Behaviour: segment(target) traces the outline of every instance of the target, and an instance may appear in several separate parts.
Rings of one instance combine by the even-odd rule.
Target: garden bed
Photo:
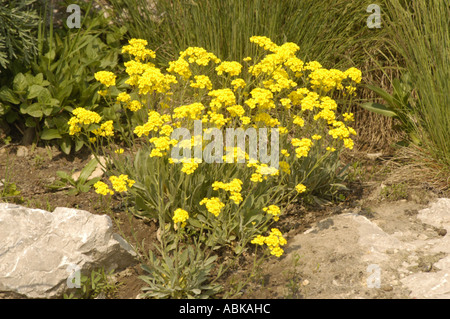
[[[240,258],[221,280],[224,290],[217,298],[227,292],[239,298],[408,298],[408,291],[397,287],[395,291],[387,286],[382,289],[368,289],[355,279],[364,280],[366,275],[354,271],[358,265],[358,252],[356,247],[350,245],[356,229],[348,229],[348,234],[341,235],[343,240],[349,240],[348,245],[334,245],[339,238],[338,232],[334,232],[335,239],[323,236],[322,240],[296,250],[286,248],[287,254],[280,259],[274,257],[255,269],[253,267],[253,256],[251,251]],[[150,249],[153,244],[158,244],[156,233],[159,225],[154,221],[147,221],[127,215],[120,200],[113,197],[110,210],[101,205],[100,196],[92,190],[74,195],[67,195],[68,189],[53,192],[44,186],[51,184],[56,178],[55,172],[60,170],[68,172],[81,170],[89,161],[90,152],[82,152],[74,156],[67,156],[54,147],[11,145],[0,148],[0,175],[6,184],[15,185],[16,194],[4,192],[1,201],[13,202],[24,206],[52,211],[57,207],[71,207],[86,210],[95,214],[107,214],[114,218],[116,231],[124,236],[130,243],[135,244],[136,239]],[[337,225],[327,225],[334,217],[350,212],[359,211],[362,216],[373,217],[371,213],[384,206],[397,207],[397,211],[407,208],[415,207],[420,208],[438,197],[450,197],[449,191],[432,181],[424,168],[419,182],[416,178],[401,173],[402,167],[379,159],[375,161],[360,153],[352,152],[353,161],[356,155],[362,165],[355,172],[355,180],[351,183],[352,192],[344,203],[320,207],[305,207],[293,206],[284,213],[276,225],[285,235],[289,247],[296,236],[314,227],[325,230]],[[140,263],[114,275],[119,290],[107,298],[134,299],[141,293],[145,283],[138,277],[143,274]],[[384,222],[384,228],[401,229],[398,225],[407,225],[409,216],[398,213],[395,221],[385,215],[381,218]],[[241,291],[235,291],[239,279],[247,278],[251,273],[253,277]],[[311,265],[322,258],[322,265]],[[342,285],[345,280],[353,285]],[[329,239],[327,246],[320,246]],[[293,256],[299,256],[297,261]]]

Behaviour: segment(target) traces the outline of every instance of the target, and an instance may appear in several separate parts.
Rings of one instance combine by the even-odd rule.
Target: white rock
[[[57,207],[53,213],[38,209],[32,209],[16,205],[0,203],[0,291],[8,291],[21,294],[29,298],[60,298],[67,290],[71,284],[69,279],[76,278],[78,269],[83,275],[96,268],[103,267],[108,270],[113,269],[120,270],[134,263],[136,254],[130,245],[121,237],[113,232],[113,225],[108,215],[95,215],[86,211],[68,208]]]

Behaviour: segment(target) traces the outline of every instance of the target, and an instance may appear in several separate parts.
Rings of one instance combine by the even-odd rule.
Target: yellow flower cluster
[[[111,176],[109,179],[111,183],[114,190],[118,192],[123,192],[127,191],[127,187],[130,188],[134,185],[135,181],[131,179],[128,178],[128,175],[121,174],[120,176]],[[112,195],[115,193],[108,186],[108,185],[101,181],[99,181],[94,184],[94,186],[96,193],[106,196],[107,195]]]
[[[122,49],[122,53],[128,53],[133,56],[134,56],[137,61],[141,61],[146,59],[148,57],[155,58],[156,56],[155,52],[145,47],[149,44],[146,40],[133,38],[129,40],[129,45],[124,46]]]
[[[301,184],[297,184],[295,187],[295,188],[298,193],[302,193],[306,191],[307,189],[305,185]]]
[[[274,221],[278,221],[279,220],[279,216],[281,213],[281,211],[279,207],[275,205],[271,205],[267,207],[262,208],[264,209],[262,210],[268,214],[274,215],[273,216]]]
[[[213,214],[217,217],[218,216],[225,205],[225,204],[221,202],[220,198],[216,197],[211,197],[213,198],[204,198],[200,203],[200,205],[205,205],[208,211],[209,212]]]
[[[110,137],[114,136],[114,130],[113,123],[112,119],[101,124],[100,128],[92,131],[94,135],[105,137]]]
[[[192,73],[190,69],[190,64],[195,63],[198,65],[207,66],[211,60],[215,63],[220,63],[220,59],[219,59],[213,54],[208,52],[204,49],[199,47],[189,47],[184,51],[180,52],[180,56],[177,60],[169,62],[169,66],[166,70],[171,73],[175,73],[181,75],[185,80],[191,77]]]
[[[231,84],[233,87],[234,91],[238,90],[240,88],[244,88],[246,87],[246,83],[243,79],[239,78],[235,79],[231,82]]]
[[[192,159],[184,160],[182,166],[181,171],[187,174],[188,175],[192,174],[198,167],[201,162],[201,159],[193,158],[195,159]]]
[[[190,87],[203,89],[207,88],[209,90],[213,89],[212,88],[212,83],[208,76],[204,75],[196,75],[195,77],[194,75],[195,82],[193,82],[189,85],[192,86]]]
[[[159,137],[154,137],[149,140],[150,142],[154,144],[154,148],[152,150],[150,154],[150,157],[161,157],[165,156],[172,146],[177,144],[177,141],[170,138],[171,137],[165,136],[161,136]]]
[[[231,106],[236,104],[236,99],[235,95],[231,89],[225,88],[227,89],[222,89],[214,90],[209,92],[208,95],[213,97],[210,103],[210,106],[213,111],[217,111],[219,109],[223,107]]]
[[[219,182],[217,181],[212,184],[213,190],[217,190],[222,189],[226,191],[230,192],[230,198],[235,204],[239,204],[243,199],[241,194],[242,186],[243,182],[239,179],[235,178],[231,182],[227,183]]]
[[[115,193],[110,189],[109,189],[108,185],[103,182],[99,181],[94,184],[95,192],[102,195],[106,196],[107,195],[112,195]]]
[[[117,192],[126,192],[128,188],[131,188],[135,182],[134,180],[128,178],[128,175],[122,174],[118,176],[110,176],[110,178],[109,179],[112,185],[113,189]]]
[[[259,235],[250,242],[254,244],[261,245],[266,244],[270,250],[271,254],[277,257],[280,257],[284,252],[282,248],[280,246],[287,244],[287,240],[283,237],[281,232],[276,228],[272,228],[270,233],[269,235],[265,237],[266,236]]]
[[[175,224],[179,223],[183,223],[181,225],[181,227],[185,227],[186,223],[186,222],[189,218],[189,215],[187,211],[180,208],[179,208],[174,211],[173,219],[172,217],[172,219]]]
[[[126,105],[127,108],[133,112],[136,112],[142,108],[143,106],[138,100],[135,100],[128,102]]]
[[[296,153],[296,157],[299,158],[303,157],[307,157],[313,143],[311,140],[311,139],[306,138],[302,138],[301,140],[297,138],[293,138],[291,141],[291,144],[295,147],[296,147],[295,151]]]
[[[204,105],[201,103],[196,102],[188,105],[179,106],[173,110],[173,117],[174,119],[178,119],[189,118],[193,120],[197,120],[200,119],[201,112],[205,109]]]
[[[152,66],[147,68],[137,80],[137,85],[139,89],[139,93],[143,95],[150,94],[154,92],[164,93],[170,90],[170,85],[173,83],[177,83],[175,76],[167,74],[163,74],[158,68]]]
[[[250,167],[254,167],[255,171],[252,175],[250,179],[251,181],[256,183],[258,182],[262,182],[263,180],[267,180],[269,176],[275,176],[279,175],[279,170],[273,167],[269,167],[266,163],[258,164],[258,161],[252,160],[248,162],[247,166]]]
[[[107,87],[113,86],[115,85],[116,77],[114,74],[114,73],[107,71],[100,71],[94,74],[95,79]]]
[[[80,107],[78,107],[72,111],[72,114],[76,116],[71,117],[69,121],[68,120],[69,128],[69,133],[70,135],[74,135],[80,132],[82,128],[78,125],[83,125],[96,124],[100,122],[101,120],[101,116],[97,113],[93,111],[90,111]]]
[[[171,116],[169,115],[162,115],[156,111],[149,111],[148,113],[148,117],[147,122],[142,125],[136,126],[134,130],[134,132],[139,138],[143,135],[148,136],[150,132],[155,131],[153,132],[157,132],[165,123],[167,123],[171,121]]]
[[[215,70],[216,70],[218,75],[222,75],[224,72],[229,74],[231,76],[236,76],[240,74],[242,69],[242,65],[238,62],[234,61],[224,61],[218,66],[217,66]]]
[[[350,135],[356,135],[356,131],[351,127],[346,127],[344,123],[340,121],[336,121],[332,124],[334,128],[329,130],[329,135],[330,135],[335,139],[339,139],[343,140],[344,144],[344,148],[345,147],[349,149],[353,149],[354,142],[353,141],[350,137]]]
[[[256,108],[258,106],[260,110],[261,109],[270,109],[275,108],[275,104],[273,100],[273,93],[269,90],[261,88],[254,88],[250,93],[252,97],[252,98],[246,100],[245,103],[246,104],[252,109]]]

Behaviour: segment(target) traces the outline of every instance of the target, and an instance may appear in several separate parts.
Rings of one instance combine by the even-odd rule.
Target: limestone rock
[[[92,269],[103,267],[108,270],[113,269],[120,270],[136,262],[136,255],[131,246],[118,234],[113,233],[113,224],[108,215],[95,215],[86,211],[69,208],[58,207],[52,212],[4,203],[0,203],[0,292],[9,292],[22,295],[30,298],[60,298],[67,289],[72,285],[68,279],[76,278],[73,273],[78,270],[83,274],[89,274]]]

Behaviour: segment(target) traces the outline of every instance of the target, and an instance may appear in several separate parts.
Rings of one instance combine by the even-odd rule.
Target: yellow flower
[[[204,75],[197,75],[199,76],[194,76],[195,82],[193,82],[189,85],[194,88],[198,88],[202,89],[206,88],[209,90],[213,89],[212,88],[212,84],[208,76]]]
[[[360,83],[362,79],[362,75],[361,71],[356,68],[353,67],[348,69],[344,72],[344,74],[356,83]]]
[[[205,205],[208,211],[209,212],[213,214],[217,217],[220,213],[225,204],[221,202],[220,198],[216,197],[211,197],[213,198],[204,198],[200,203],[200,205]]]
[[[125,103],[130,101],[131,99],[130,95],[129,94],[125,92],[120,92],[122,93],[119,93],[116,100],[119,102],[125,102]]]
[[[187,221],[189,219],[189,215],[188,212],[180,208],[179,208],[174,211],[174,215],[172,219],[175,224],[179,223],[183,223],[181,225],[181,227],[185,227],[186,223],[186,219]]]
[[[127,185],[129,189],[132,185],[136,182],[134,180],[128,179],[128,175],[122,174],[119,176],[111,176],[109,179],[115,191],[119,192],[123,192],[127,191]]]
[[[105,196],[109,194],[112,195],[115,193],[111,190],[109,188],[106,184],[100,181],[99,181],[95,183],[94,186],[96,193],[100,194]]]
[[[156,56],[155,52],[149,49],[144,48],[146,47],[148,43],[146,40],[142,39],[136,39],[134,38],[129,40],[129,45],[124,46],[122,49],[122,53],[128,53],[133,56],[134,56],[137,61],[140,61],[145,59],[148,57],[155,58]]]
[[[345,113],[343,114],[344,120],[344,121],[349,122],[354,121],[354,114],[352,113]]]
[[[106,86],[106,87],[113,86],[115,85],[116,75],[115,77],[114,73],[107,71],[100,71],[94,74],[95,79]]]
[[[283,250],[280,246],[287,244],[287,240],[283,237],[281,232],[276,228],[272,228],[271,233],[267,236],[258,235],[250,242],[254,244],[261,245],[265,244],[267,245],[269,249],[271,254],[277,257],[279,257],[283,254]]]
[[[78,125],[83,125],[96,124],[100,122],[101,120],[101,116],[95,112],[86,110],[86,109],[79,107],[75,109],[71,112],[75,115],[68,120],[69,129],[69,133],[70,135],[74,135],[80,132],[82,128]]]
[[[123,154],[124,153],[124,149],[122,148],[118,149],[114,151],[116,154]]]
[[[192,174],[198,167],[201,160],[199,159],[191,159],[190,161],[186,160],[183,160],[183,165],[181,171],[187,174],[188,175]]]
[[[101,96],[106,96],[108,92],[107,90],[101,90],[97,91],[97,95],[98,94]]]
[[[280,100],[281,103],[286,109],[290,109],[291,107],[291,105],[292,101],[288,98],[283,98],[281,99]]]
[[[235,88],[233,88],[235,92],[238,88],[245,88],[246,84],[244,80],[240,78],[236,79],[231,82],[231,85]]]
[[[301,184],[297,184],[295,187],[295,188],[298,193],[302,193],[306,191],[307,189],[305,185]]]
[[[234,178],[231,182],[227,183],[219,182],[217,181],[212,184],[213,190],[223,189],[224,190],[230,192],[230,199],[234,201],[235,204],[239,204],[243,199],[240,193],[242,189],[242,185],[243,183],[240,179]]]
[[[281,213],[281,211],[279,207],[275,205],[271,205],[267,207],[265,207],[264,206],[263,211],[269,214],[273,215],[274,222],[279,220],[279,216]]]
[[[320,135],[314,134],[312,137],[312,139],[317,140],[319,140],[323,137]]]
[[[287,157],[291,156],[290,155],[286,149],[282,149],[281,151],[281,155],[282,154]]]
[[[297,158],[306,157],[308,156],[308,153],[313,143],[310,139],[306,138],[301,139],[301,140],[297,138],[293,138],[291,141],[291,143],[296,149],[295,148],[296,156]]]
[[[304,121],[301,117],[297,116],[294,116],[293,124],[295,124],[301,127],[305,126],[304,125]]]
[[[132,100],[134,101],[130,101],[127,105],[127,108],[131,110],[133,112],[135,112],[141,109],[142,108],[142,104],[138,101],[136,100]]]
[[[229,74],[231,76],[235,76],[240,74],[242,67],[243,66],[239,63],[235,61],[229,61],[231,62],[225,61],[218,66],[217,66],[215,70],[216,70],[218,75],[222,75],[224,72]]]
[[[94,130],[91,132],[98,136],[102,136],[105,137],[110,136],[114,136],[113,120],[112,122],[112,119],[101,124],[100,128]]]
[[[288,173],[286,174],[290,174],[291,173],[290,166],[287,162],[283,161],[280,161],[279,164],[283,172]]]

